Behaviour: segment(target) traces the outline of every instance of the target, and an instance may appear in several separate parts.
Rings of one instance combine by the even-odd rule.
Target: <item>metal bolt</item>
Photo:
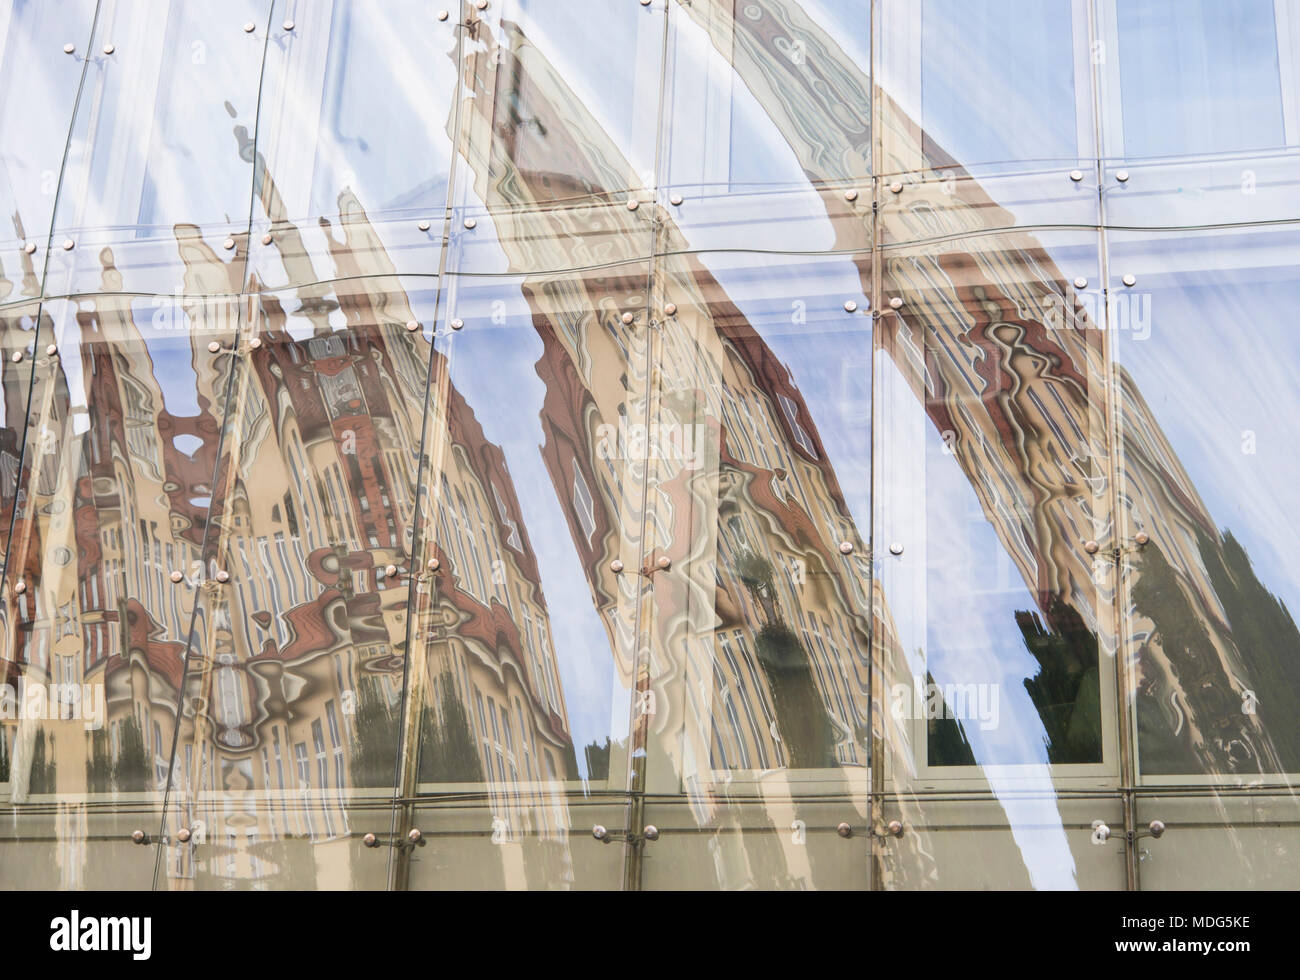
[[[449,11],[445,10],[440,10],[437,15],[437,18],[440,22],[445,21],[449,18]]]
[[[1143,531],[1136,532],[1135,539],[1136,543],[1140,545],[1146,545],[1150,540],[1148,532]]]
[[[1108,840],[1111,834],[1110,828],[1103,822],[1098,821],[1093,828],[1093,838],[1098,843],[1103,843]]]
[[[421,830],[417,828],[412,828],[407,835],[408,840],[413,844],[419,844],[423,839],[423,835]]]
[[[1083,171],[1075,169],[1071,171],[1069,175],[1070,179],[1075,182],[1083,181]]]
[[[471,230],[475,228],[477,223],[475,218],[466,218],[463,223],[464,229]]]
[[[662,556],[657,559],[656,565],[658,569],[665,570],[671,567],[671,559],[667,556]]]
[[[27,586],[25,582],[20,580],[14,584],[14,593],[20,595],[25,593],[27,589]]]
[[[24,251],[29,255],[34,254],[37,248],[36,244],[33,242],[27,242],[24,247]]]
[[[852,837],[853,833],[853,829],[849,823],[845,822],[841,822],[836,829],[838,835],[843,838],[847,839]]]
[[[649,6],[651,2],[651,0],[640,0],[640,4],[643,6]]]
[[[1085,277],[1079,276],[1072,281],[1076,289],[1083,289],[1087,287],[1088,281]]]
[[[76,49],[74,43],[66,43],[63,47],[63,51],[67,54],[73,54]]]
[[[901,555],[904,550],[903,544],[899,542],[894,542],[890,544],[889,549],[890,553],[896,556]]]
[[[266,233],[261,237],[261,242],[264,246],[268,246],[272,244],[273,239],[271,233]]]
[[[371,848],[376,848],[379,846],[379,842],[375,834],[368,832],[363,836],[362,841],[364,847]]]
[[[183,828],[177,832],[177,840],[181,843],[187,843],[191,840],[192,834],[191,830],[188,828]]]
[[[227,250],[231,250],[235,248],[236,242],[232,237],[227,237],[223,243],[223,248]]]
[[[901,193],[904,189],[904,185],[900,182],[896,181],[890,184],[890,189],[892,193],[897,194]]]
[[[892,297],[889,301],[890,307],[895,310],[899,309],[905,304],[901,297]]]
[[[253,350],[259,350],[263,345],[263,340],[259,337],[252,337],[249,342],[249,348]]]
[[[621,573],[624,569],[624,564],[620,559],[615,559],[610,564],[610,569],[616,574]]]
[[[855,312],[859,306],[854,300],[848,300],[843,305],[844,310],[849,313]]]
[[[450,321],[450,327],[454,330],[460,331],[464,326],[464,320],[457,318],[455,318]]]
[[[1117,181],[1122,183],[1128,181],[1129,177],[1129,173],[1125,170],[1120,170],[1115,174]]]
[[[636,211],[639,206],[639,202],[633,198],[629,198],[627,202],[626,201],[626,206],[629,211]]]
[[[136,844],[141,845],[148,843],[148,835],[143,830],[137,829],[132,832],[131,837],[132,841]]]
[[[15,351],[12,355],[12,359],[14,363],[20,363],[24,358],[23,351]]]
[[[644,838],[649,841],[657,841],[660,836],[660,830],[654,825],[647,825],[643,831]],[[646,5],[647,0],[643,0],[643,5]]]
[[[229,581],[230,577],[229,572],[223,569],[217,571],[215,575],[216,582],[225,583]]]
[[[672,316],[676,314],[677,308],[676,304],[671,302],[665,305],[664,311],[667,316]]]
[[[58,353],[57,345],[53,344],[47,345],[46,352],[47,356],[56,357]]]
[[[609,835],[607,829],[601,825],[595,825],[592,830],[592,837],[598,841],[607,841]]]
[[[488,0],[476,0],[476,6],[478,10],[482,11],[488,9]]]
[[[670,196],[670,203],[675,206],[680,206],[683,202],[684,199],[681,194],[675,193]]]
[[[294,21],[290,20],[285,20],[282,25],[283,29],[287,32],[290,32],[294,30],[295,25]]]
[[[1090,554],[1094,554],[1098,552],[1099,548],[1099,544],[1094,540],[1089,540],[1084,543],[1084,550]]]
[[[243,31],[246,33],[252,33],[256,28],[255,22],[249,21],[243,25]]]
[[[852,202],[856,200],[858,196],[858,191],[854,188],[850,188],[844,192],[844,197],[847,201]]]
[[[426,232],[430,230],[431,224],[429,221],[426,220],[419,222],[418,226],[420,231]]]
[[[1157,819],[1150,822],[1149,829],[1151,836],[1158,839],[1163,835],[1166,829],[1166,824],[1162,821]]]
[[[842,554],[847,555],[851,554],[854,550],[854,545],[848,541],[840,542],[839,550]]]
[[[66,251],[70,251],[75,247],[75,243],[73,239],[69,238],[64,240],[62,244],[62,248]]]
[[[1125,286],[1130,287],[1134,286],[1136,282],[1136,277],[1132,274],[1126,274],[1122,277],[1122,281]]]
[[[420,328],[420,324],[414,320],[410,320],[412,321],[407,321],[406,326],[407,331],[412,332],[417,332]]]
[[[115,50],[115,45],[111,43],[107,43],[102,47],[102,51],[104,55],[112,55]]]
[[[901,837],[904,829],[902,822],[898,820],[893,820],[888,823],[887,830],[890,835],[897,837]]]
[[[622,322],[629,325],[633,323],[635,319],[635,315],[631,312],[624,312],[621,317]]]
[[[389,564],[385,569],[385,575],[388,579],[396,576],[398,572],[397,566],[393,564]]]
[[[184,578],[184,576],[182,572],[178,570],[173,570],[169,577],[171,582],[178,584],[182,582]]]
[[[434,572],[438,571],[440,568],[440,559],[436,558],[430,558],[426,564],[429,571]]]
[[[220,343],[216,341],[211,341],[207,346],[208,351],[214,354],[220,352],[221,348]]]

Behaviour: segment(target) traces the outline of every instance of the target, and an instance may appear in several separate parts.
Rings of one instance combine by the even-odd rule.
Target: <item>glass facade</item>
[[[445,10],[419,0],[0,0],[0,601],[0,887],[66,889],[1196,889],[1299,887],[1300,805],[1300,523],[1295,519],[1300,303],[1300,1],[1279,0],[466,0]]]

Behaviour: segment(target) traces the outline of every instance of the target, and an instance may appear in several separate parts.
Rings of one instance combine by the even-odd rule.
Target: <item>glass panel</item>
[[[434,5],[414,0],[359,0],[304,4],[298,0],[280,0],[274,13],[256,132],[240,130],[241,153],[258,161],[250,267],[254,290],[325,280],[392,273],[438,273],[450,168],[459,29],[454,17],[439,21]]]
[[[1123,607],[1135,688],[1138,770],[1142,782],[1289,783],[1300,770],[1300,636],[1289,610],[1300,607],[1300,531],[1294,519],[1297,444],[1292,421],[1300,411],[1300,395],[1291,370],[1300,354],[1292,313],[1300,294],[1300,232],[1289,228],[1154,235],[1111,234],[1112,334],[1116,339],[1120,430],[1120,544],[1123,549]]]
[[[6,227],[0,230],[0,304],[39,295],[55,198],[89,40],[96,4],[90,0],[71,0],[61,3],[20,0],[0,6],[0,213],[7,217]],[[59,54],[66,44],[74,48],[70,54]]]
[[[262,295],[252,301],[254,318],[235,349],[214,356],[235,362],[219,469],[219,495],[205,552],[204,601],[197,617],[167,817],[169,835],[200,822],[209,841],[196,851],[193,879],[172,878],[169,887],[375,888],[387,883],[389,850],[363,846],[366,832],[387,839],[400,735],[416,482],[420,467],[435,290],[432,280],[385,278]]]
[[[665,250],[741,248],[778,251],[863,249],[871,246],[871,115],[869,65],[870,14],[868,0],[853,0],[832,4],[774,0],[708,0],[695,4],[668,3],[669,35],[661,140],[660,199],[682,234],[666,237]]]
[[[23,883],[52,887],[148,887],[152,880],[154,849],[133,846],[129,834],[137,829],[157,840],[158,812],[171,764],[175,722],[215,468],[226,367],[206,353],[208,342],[230,342],[236,328],[235,304],[196,296],[159,306],[147,299],[108,295],[45,304],[30,416],[31,436],[23,464],[7,584],[3,726],[8,827],[47,842],[58,877],[38,876]]]
[[[683,798],[664,813],[675,828],[697,820],[694,836],[668,835],[645,854],[662,855],[717,831],[742,856],[752,845],[758,865],[785,853],[785,842],[759,833],[768,812],[781,838],[796,818],[817,832],[849,819],[868,790],[870,575],[869,563],[871,396],[870,385],[871,313],[863,288],[872,279],[868,256],[816,259],[714,254],[660,258],[656,267],[655,306],[663,313],[655,345],[659,385],[649,420],[650,489],[644,552],[652,574],[648,650],[637,672],[641,678],[633,755],[648,751],[645,792]],[[843,868],[802,858],[761,887],[841,887]],[[841,800],[823,814],[788,800],[810,795]],[[731,837],[727,828],[753,827],[755,836]],[[735,884],[728,870],[717,886]],[[681,854],[661,866],[677,867]]]
[[[19,488],[20,471],[24,455],[29,416],[29,397],[38,363],[47,370],[52,361],[49,353],[35,358],[40,305],[35,303],[9,305],[0,310],[0,400],[0,516],[0,578],[4,571]],[[50,326],[46,324],[44,335],[48,342]]]
[[[716,801],[701,808],[696,801],[688,803],[649,803],[645,808],[645,822],[659,833],[656,839],[642,844],[642,887],[651,890],[867,890],[870,886],[870,838],[867,833],[866,797],[829,803],[789,798],[779,783],[771,786],[773,796],[750,800]]]
[[[92,53],[73,126],[69,158],[60,185],[47,294],[103,292],[239,292],[252,181],[251,159],[242,137],[255,126],[269,0],[236,0],[216,6],[196,0],[103,0],[98,9]],[[185,281],[196,252],[228,274]]]
[[[1118,762],[1114,680],[1113,567],[1105,427],[1104,337],[1085,290],[1097,288],[1097,241],[1092,233],[1042,233],[970,238],[883,253],[885,294],[899,305],[880,319],[876,382],[881,435],[875,541],[880,583],[876,627],[888,785],[902,790],[989,789],[995,794],[1115,785]]]
[[[1293,858],[1300,833],[1300,805],[1293,795],[1273,795],[1256,791],[1248,794],[1138,796],[1135,803],[1139,880],[1142,890],[1183,890],[1187,891],[1296,889],[1300,884],[1300,870]],[[1151,824],[1158,821],[1166,826],[1159,839],[1151,836]]]
[[[938,795],[910,794],[885,800],[881,813],[886,833],[878,842],[878,872],[882,888],[889,890],[1119,890],[1126,887],[1126,849],[1122,805],[1117,797],[1076,798],[1038,792],[997,797],[971,793],[943,798]],[[896,820],[902,827],[901,837],[891,836],[886,828]]]
[[[1300,219],[1300,159],[1294,153],[1284,152],[1270,156],[1252,155],[1223,159],[1179,161],[1168,163],[1110,166],[1105,177],[1106,221],[1108,225],[1130,227],[1184,227]]]
[[[637,5],[588,0],[557,5],[546,0],[500,0],[481,13],[474,11],[465,33],[457,151],[462,158],[455,178],[448,267],[463,273],[544,272],[611,264],[650,256],[656,212],[653,199],[655,123],[662,56],[663,16]]]
[[[880,106],[882,159],[876,171],[885,174],[951,168],[974,174],[999,171],[1069,169],[1094,155],[1089,54],[1088,5],[1084,0],[880,0]]]
[[[424,574],[418,591],[410,693],[419,756],[405,771],[403,792],[477,798],[471,810],[433,808],[428,819],[452,821],[420,827],[431,835],[456,834],[478,820],[476,833],[495,833],[532,853],[567,852],[569,828],[586,835],[576,813],[588,795],[624,791],[628,764],[628,727],[641,562],[640,521],[645,455],[628,449],[629,433],[645,415],[648,266],[638,264],[529,279],[451,277],[433,371],[437,410],[426,438],[431,458],[423,514]],[[577,885],[572,866],[591,859],[556,854],[559,864],[538,863],[524,879],[507,876],[510,887],[554,888]]]
[[[1279,54],[1278,11],[1292,5],[1271,0],[1235,0],[1230,4],[1206,0],[1146,0],[1138,4],[1108,0],[1098,5],[1104,43],[1117,48],[1118,58],[1102,59],[1108,88],[1106,107],[1107,156],[1126,160],[1258,150],[1297,144],[1294,119],[1286,120],[1288,107],[1293,115],[1295,91],[1286,91]],[[1291,61],[1283,31],[1285,62]]]

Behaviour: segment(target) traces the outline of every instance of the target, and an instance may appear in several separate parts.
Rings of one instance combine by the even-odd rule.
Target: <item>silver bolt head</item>
[[[669,316],[675,315],[677,311],[677,305],[674,303],[667,303],[664,309],[665,314]]]
[[[398,572],[397,566],[393,564],[389,564],[385,569],[385,576],[389,578],[395,577]]]
[[[904,545],[900,542],[894,542],[889,545],[889,550],[891,554],[896,556],[901,555],[904,551]]]
[[[629,198],[626,204],[627,210],[632,211],[636,211],[639,206],[639,202],[634,198]]]
[[[848,541],[840,542],[839,550],[842,554],[847,555],[851,554],[854,550],[854,545]]]
[[[851,838],[853,834],[853,829],[849,823],[845,822],[841,822],[836,829],[838,835],[843,838]]]
[[[448,20],[449,16],[449,11],[445,10],[440,10],[437,15],[437,19],[441,22]]]
[[[425,220],[419,222],[418,226],[420,231],[424,231],[426,232],[430,230],[431,224],[429,221]]]
[[[36,244],[33,242],[27,242],[24,247],[24,251],[29,255],[34,254],[37,248]]]
[[[47,345],[46,352],[47,356],[53,357],[57,356],[58,352],[57,345],[53,344]]]
[[[904,302],[902,298],[898,297],[892,297],[889,301],[889,305],[891,308],[896,310],[902,308]]]
[[[464,228],[471,230],[475,228],[477,223],[476,219],[472,218],[466,218],[463,223]]]
[[[620,559],[615,559],[610,564],[610,570],[616,574],[621,573],[624,569],[624,564]]]
[[[147,841],[147,836],[143,830],[137,829],[132,832],[131,837],[132,841],[137,844],[143,844]]]
[[[859,192],[854,188],[850,188],[844,192],[844,199],[850,202],[856,201]]]
[[[187,843],[191,840],[192,834],[191,830],[188,828],[182,828],[177,833],[177,840],[181,843]]]
[[[1084,175],[1081,170],[1076,169],[1071,171],[1069,175],[1070,179],[1075,182],[1079,182],[1083,180]]]
[[[1087,287],[1088,281],[1085,277],[1079,276],[1072,281],[1076,289],[1083,289]]]
[[[367,832],[362,839],[363,846],[370,848],[375,848],[379,846],[378,840],[375,834],[371,832]]]
[[[267,233],[262,236],[261,242],[264,246],[268,246],[272,244],[273,238],[270,233]]]
[[[1136,533],[1135,538],[1136,543],[1140,545],[1144,545],[1148,543],[1150,539],[1149,534],[1143,530]]]
[[[227,237],[223,243],[223,248],[227,250],[231,250],[235,248],[236,242],[232,237]]]
[[[1163,835],[1166,829],[1166,824],[1162,821],[1157,819],[1150,822],[1149,829],[1151,836],[1158,839]]]
[[[848,300],[843,305],[844,311],[851,313],[855,312],[858,308],[856,301]]]
[[[1127,182],[1129,179],[1129,173],[1125,170],[1121,170],[1116,173],[1116,177],[1117,181],[1121,182]]]
[[[407,331],[412,332],[417,332],[420,328],[419,321],[411,320],[405,324]]]
[[[255,22],[249,21],[243,25],[243,31],[246,33],[252,33],[256,28]]]
[[[660,830],[654,825],[647,825],[643,831],[643,835],[647,841],[657,841],[660,836]]]
[[[464,326],[464,320],[457,318],[455,318],[450,321],[450,325],[453,330],[461,330]]]
[[[1136,277],[1132,274],[1126,274],[1122,277],[1122,281],[1125,286],[1130,287],[1134,286],[1136,282]]]
[[[207,346],[208,351],[213,354],[218,353],[221,349],[220,343],[216,341],[211,341]]]
[[[897,837],[901,837],[903,833],[904,827],[901,821],[897,820],[893,820],[888,823],[887,830],[890,835]]]
[[[422,831],[418,828],[411,828],[407,835],[408,840],[412,843],[419,843],[423,838]]]
[[[216,582],[224,583],[228,582],[230,578],[229,572],[223,569],[217,571],[215,575]]]
[[[22,351],[15,351],[12,355],[12,359],[14,363],[20,363],[24,359],[24,355]]]
[[[254,337],[250,339],[249,344],[250,349],[257,350],[263,346],[263,340],[259,337]]]
[[[67,54],[73,54],[76,49],[75,45],[72,43],[66,43],[63,47],[63,51]]]
[[[897,194],[901,193],[905,186],[900,182],[896,181],[890,184],[890,189],[892,193]]]
[[[25,582],[20,580],[14,586],[14,594],[24,594],[27,590],[27,586]]]
[[[635,315],[630,312],[624,312],[621,317],[622,323],[631,325],[635,319]]]
[[[1097,541],[1093,540],[1089,540],[1084,543],[1084,551],[1090,554],[1096,554],[1099,550],[1099,545]]]
[[[184,578],[184,576],[182,572],[178,570],[173,570],[169,576],[171,582],[178,584],[182,582]]]
[[[426,566],[429,571],[435,572],[440,569],[440,559],[436,558],[431,558],[427,561]]]
[[[657,559],[656,564],[659,569],[665,570],[671,567],[671,559],[667,556],[662,556]]]
[[[70,251],[75,247],[75,243],[73,239],[69,238],[64,240],[62,244],[62,248],[66,251]]]
[[[670,203],[675,206],[679,206],[683,203],[684,199],[682,195],[677,193],[675,193],[670,196]]]
[[[1111,834],[1110,828],[1104,822],[1098,822],[1093,829],[1094,839],[1100,842],[1104,842],[1108,840]]]
[[[294,21],[290,20],[285,20],[282,25],[283,30],[290,32],[294,30],[295,25]]]
[[[104,55],[112,55],[115,51],[115,45],[111,43],[107,43],[102,47],[102,51]]]
[[[479,11],[484,10],[488,8],[488,0],[476,0],[476,6]]]
[[[592,829],[592,835],[595,840],[600,841],[606,841],[608,838],[608,831],[603,825],[595,825]]]

